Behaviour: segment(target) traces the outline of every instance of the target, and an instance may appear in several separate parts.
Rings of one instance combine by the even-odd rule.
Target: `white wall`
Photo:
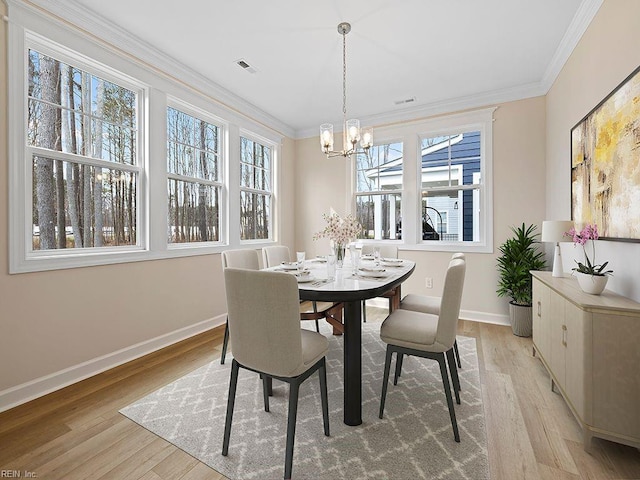
[[[565,65],[546,97],[547,121],[546,133],[547,143],[546,155],[547,167],[546,179],[547,219],[570,219],[571,214],[570,143],[570,130],[640,64],[640,0],[605,0],[600,9]],[[607,288],[640,302],[640,243],[610,242],[598,241],[596,249],[598,264],[609,260],[609,267],[614,270],[614,276],[610,278]],[[581,253],[581,249],[567,243],[562,246],[564,268],[568,272],[575,264],[573,259]],[[635,159],[640,163],[640,152]]]

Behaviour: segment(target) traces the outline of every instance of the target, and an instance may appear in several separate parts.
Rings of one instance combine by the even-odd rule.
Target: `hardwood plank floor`
[[[31,472],[41,479],[213,480],[225,479],[222,475],[118,413],[120,409],[158,388],[219,357],[224,329],[219,328],[179,343],[21,406],[0,414],[0,474],[5,471]],[[531,340],[515,337],[509,327],[460,321],[459,334],[476,338],[486,419],[491,480],[536,479],[548,480],[613,479],[640,479],[640,452],[636,449],[598,439],[593,440],[591,456],[582,450],[580,429],[560,395],[551,391],[549,376],[537,358],[531,356]],[[367,321],[380,323],[386,315],[385,309],[367,307]]]

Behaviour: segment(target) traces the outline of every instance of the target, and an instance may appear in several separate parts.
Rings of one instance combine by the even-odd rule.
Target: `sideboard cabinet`
[[[607,290],[600,295],[590,295],[583,292],[573,277],[552,277],[551,272],[532,271],[533,283],[533,354],[538,356],[550,374],[552,389],[556,388],[561,393],[582,429],[585,450],[589,450],[592,437],[597,437],[640,448],[640,304]]]

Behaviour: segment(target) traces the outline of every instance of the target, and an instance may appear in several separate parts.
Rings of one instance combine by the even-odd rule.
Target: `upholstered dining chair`
[[[231,372],[222,451],[223,456],[228,455],[239,368],[259,373],[263,380],[263,395],[265,412],[269,412],[269,400],[267,384],[274,378],[289,383],[289,399],[285,457],[284,479],[291,479],[299,388],[302,382],[318,371],[319,375],[324,434],[329,437],[328,403],[325,356],[328,351],[328,340],[319,333],[299,328],[299,297],[297,281],[294,276],[278,272],[226,268],[224,272],[229,329],[234,355]]]
[[[455,340],[466,267],[466,262],[462,259],[455,259],[450,262],[445,278],[445,282],[439,315],[424,313],[401,309],[396,310],[388,316],[381,326],[380,337],[387,345],[379,417],[383,419],[391,359],[394,352],[396,353],[396,366],[399,354],[410,355],[436,360],[439,364],[444,389],[453,430],[455,442],[460,442],[459,434],[446,364],[448,360],[450,366],[454,361],[453,346]],[[457,403],[459,403],[458,391],[454,388]],[[451,368],[452,376],[457,376],[457,371]],[[454,385],[457,379],[453,379]]]
[[[253,270],[259,270],[259,257],[257,251],[253,249],[238,249],[236,250],[231,250],[223,251],[221,255],[221,259],[223,270],[227,268],[239,268]],[[229,338],[228,317],[226,322],[220,363],[224,365]]]
[[[380,247],[380,258],[389,258],[398,259],[398,251],[397,246],[382,244],[384,245],[364,244],[361,251],[361,255],[373,255],[375,247]],[[399,305],[400,286],[389,290],[380,295],[379,297],[388,298],[389,304],[388,310],[390,314]],[[362,312],[363,322],[366,322],[366,300],[363,300],[362,305]]]
[[[408,294],[400,301],[400,308],[403,309],[439,315],[441,301],[441,297],[433,296],[428,296],[417,294]],[[457,342],[456,340],[454,343],[454,351],[458,368],[462,368]],[[465,253],[453,253],[451,260],[459,259],[466,260]],[[399,376],[402,364],[402,357],[401,355],[399,361],[400,365]]]
[[[333,328],[333,333],[337,335],[342,334],[344,330],[343,321],[343,303],[322,302],[310,301],[300,301],[300,316],[301,320],[315,320],[316,330],[319,333],[319,319],[325,319]],[[290,252],[288,246],[276,245],[262,248],[263,266],[266,268],[274,267],[291,261]]]

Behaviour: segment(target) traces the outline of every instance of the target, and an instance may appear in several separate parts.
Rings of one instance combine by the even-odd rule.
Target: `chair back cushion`
[[[272,375],[288,377],[294,376],[305,370],[303,356],[300,324],[298,283],[295,276],[285,273],[226,268],[224,272],[228,314],[229,333],[235,359],[244,366]]]
[[[449,264],[445,278],[443,290],[443,295],[441,299],[440,311],[436,336],[436,342],[442,345],[447,349],[451,348],[454,343],[456,335],[466,268],[466,262],[462,259],[453,259]]]
[[[279,265],[284,262],[291,262],[289,248],[286,246],[280,245],[276,245],[278,246],[265,247],[262,249],[263,261],[264,268],[273,267]]]
[[[222,251],[221,258],[223,268],[238,268],[254,270],[259,270],[259,259],[257,251],[252,249],[240,249],[236,250],[232,250]]]
[[[383,258],[398,258],[398,249],[396,245],[391,245],[385,244],[379,245],[369,244],[365,244],[362,246],[361,255],[370,255],[374,253],[374,247],[376,246],[380,247],[380,256]]]

